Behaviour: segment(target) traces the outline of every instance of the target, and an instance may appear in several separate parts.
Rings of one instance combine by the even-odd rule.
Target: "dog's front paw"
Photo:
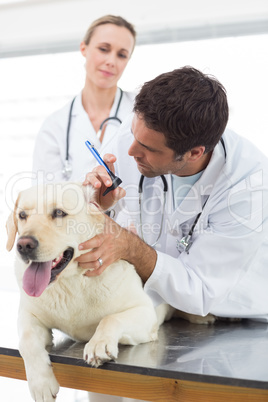
[[[85,345],[84,352],[84,359],[88,364],[92,366],[97,367],[108,361],[116,360],[118,353],[118,342],[111,338],[107,337],[108,338],[98,340],[93,338]]]
[[[41,374],[43,375],[38,375],[41,373],[35,372],[37,373],[28,374],[29,376],[28,380],[28,384],[32,398],[37,402],[55,402],[59,389],[59,385],[53,373],[52,369],[46,372]]]

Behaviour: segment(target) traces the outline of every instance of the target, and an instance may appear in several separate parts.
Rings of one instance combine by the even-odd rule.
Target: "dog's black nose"
[[[37,240],[34,237],[30,236],[23,236],[19,238],[17,242],[17,249],[21,256],[27,259],[34,259],[35,253],[37,248],[39,244]]]

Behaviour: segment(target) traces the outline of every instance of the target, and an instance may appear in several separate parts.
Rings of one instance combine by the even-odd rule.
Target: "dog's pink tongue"
[[[27,269],[24,274],[23,279],[23,288],[29,296],[38,297],[41,295],[48,285],[51,277],[52,261],[48,262],[33,262]]]

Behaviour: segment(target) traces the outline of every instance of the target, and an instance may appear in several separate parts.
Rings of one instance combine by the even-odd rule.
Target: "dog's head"
[[[6,225],[8,234],[7,248],[9,252],[14,245],[17,232],[19,237],[16,244],[18,257],[24,262],[23,287],[27,294],[39,297],[49,284],[55,281],[63,271],[74,265],[69,263],[82,252],[77,250],[80,243],[102,232],[104,227],[104,216],[96,204],[92,202],[94,191],[90,186],[83,187],[80,183],[58,183],[35,187],[22,191],[19,195],[13,212],[9,217]]]

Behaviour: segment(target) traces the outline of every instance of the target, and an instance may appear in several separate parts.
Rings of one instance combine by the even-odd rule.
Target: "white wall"
[[[109,13],[123,16],[134,24],[138,33],[138,43],[153,43],[161,41],[172,41],[205,38],[211,38],[224,35],[239,35],[265,32],[268,33],[268,0],[262,0],[173,0],[78,0],[31,0],[2,5],[0,0],[0,57],[5,57],[36,52],[68,51],[76,49],[90,23],[96,18]]]

